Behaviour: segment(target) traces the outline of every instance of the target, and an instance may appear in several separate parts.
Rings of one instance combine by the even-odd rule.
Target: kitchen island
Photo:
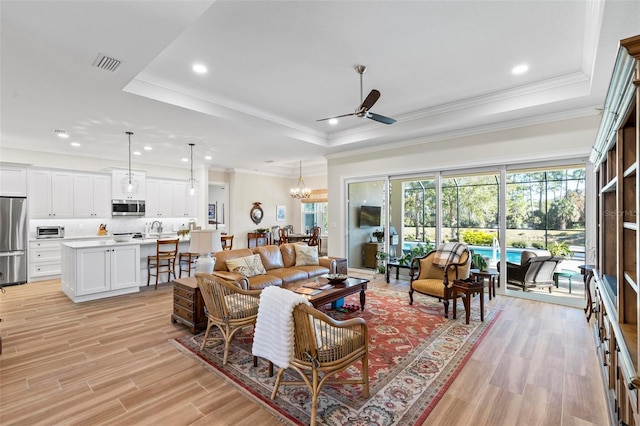
[[[135,239],[125,242],[116,242],[111,239],[95,239],[97,240],[73,241],[61,244],[62,250],[62,269],[61,282],[62,290],[73,302],[81,302],[137,292],[140,286],[146,286],[147,274],[147,256],[156,253],[156,239]],[[180,240],[179,252],[188,251],[189,245],[189,239]],[[179,273],[179,265],[176,263],[176,272]]]

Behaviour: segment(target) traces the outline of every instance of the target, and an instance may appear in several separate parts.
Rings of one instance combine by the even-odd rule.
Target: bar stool
[[[195,271],[195,264],[197,259],[199,255],[198,253],[185,252],[179,254],[179,260],[178,258],[179,268],[179,277],[182,278],[182,273],[185,272],[187,273],[187,276],[191,276],[192,267]]]
[[[157,240],[156,255],[150,255],[147,260],[148,266],[147,286],[149,285],[151,275],[155,276],[155,288],[157,289],[159,275],[163,273],[167,273],[167,282],[171,280],[172,273],[175,280],[176,277],[175,272],[175,265],[178,249],[179,239],[171,239],[169,240]],[[155,274],[152,274],[152,269],[155,269]]]

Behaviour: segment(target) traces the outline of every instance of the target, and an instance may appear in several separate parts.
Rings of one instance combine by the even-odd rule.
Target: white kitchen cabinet
[[[79,302],[115,296],[139,291],[140,277],[140,247],[138,243],[122,243],[78,242],[74,244],[62,244],[62,291],[75,302]]]
[[[64,171],[46,170],[30,170],[28,174],[28,194],[30,218],[73,218],[73,173]]]
[[[112,189],[111,191],[112,199],[127,200],[125,199],[140,200],[145,200],[146,194],[146,177],[144,172],[132,170],[132,183],[137,190],[132,193],[127,193],[123,188],[122,184],[123,180],[127,178],[128,170],[112,170]]]
[[[15,197],[27,197],[27,173],[26,168],[10,166],[0,165],[0,196]]]
[[[160,218],[164,217],[168,218],[173,216],[172,181],[156,179],[146,179],[146,217]]]
[[[31,241],[29,244],[29,276],[28,281],[32,282],[55,278],[59,277],[61,272],[61,240],[44,240],[40,241]]]
[[[188,191],[188,183],[180,181],[178,182],[173,182],[172,187],[172,192],[173,206],[172,211],[174,217],[197,217],[197,204],[198,198],[197,194],[190,195]]]
[[[102,175],[84,174],[76,173],[74,176],[74,205],[73,212],[75,218],[107,218],[111,216],[111,177],[108,175]]]

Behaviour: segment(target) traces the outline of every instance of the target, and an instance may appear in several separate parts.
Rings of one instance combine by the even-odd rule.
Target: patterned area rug
[[[415,425],[423,422],[451,383],[475,348],[499,315],[498,311],[485,307],[485,321],[481,323],[477,296],[473,299],[470,325],[464,323],[464,308],[460,301],[457,321],[443,318],[443,305],[435,299],[416,294],[414,305],[408,305],[408,293],[376,288],[368,289],[365,311],[357,311],[322,309],[336,320],[361,317],[367,321],[370,336],[369,349],[370,398],[364,400],[360,385],[324,386],[320,395],[317,423],[325,425]],[[310,424],[310,399],[307,387],[281,386],[276,399],[272,402],[270,395],[273,389],[275,378],[268,375],[268,363],[261,359],[257,368],[253,367],[251,347],[253,329],[249,328],[238,333],[232,344],[227,365],[222,366],[223,344],[216,344],[200,352],[203,333],[174,339],[173,343],[187,354],[201,361],[209,368],[225,377],[283,421],[294,425]],[[345,377],[360,375],[361,365],[357,363],[341,374]],[[295,371],[288,369],[282,380],[300,380]],[[356,294],[345,299],[345,306],[360,305]]]

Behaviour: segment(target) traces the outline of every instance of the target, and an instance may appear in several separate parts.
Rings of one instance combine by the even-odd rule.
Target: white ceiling
[[[189,167],[179,159],[189,156],[188,143],[195,143],[194,161],[213,167],[296,174],[299,159],[305,167],[324,164],[324,155],[493,130],[598,113],[605,97],[619,40],[640,33],[640,1],[290,1],[1,1],[1,145],[7,147],[127,161],[126,131],[133,131],[132,148],[143,152],[133,163]],[[365,118],[347,117],[334,127],[316,119],[353,112],[360,103],[359,77],[353,68],[360,63],[369,67],[364,76],[364,96],[374,87],[383,94],[371,111],[398,119],[394,125],[384,125]],[[115,73],[91,66],[100,52],[123,62]],[[515,77],[510,70],[521,62],[529,64],[529,72]],[[190,67],[198,61],[209,68],[207,75],[196,75]],[[71,137],[64,141],[53,134],[53,129],[65,130]],[[142,151],[143,144],[154,150]]]

